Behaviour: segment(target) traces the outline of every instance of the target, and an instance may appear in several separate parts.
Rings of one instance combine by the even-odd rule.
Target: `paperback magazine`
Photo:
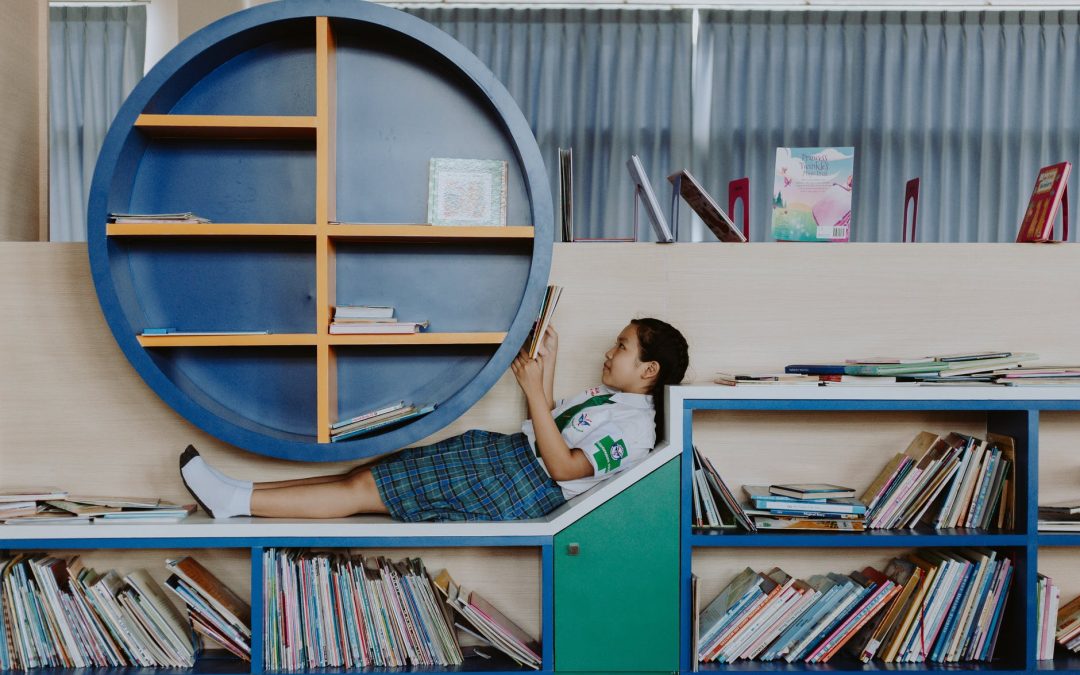
[[[774,188],[772,192],[772,234],[777,241],[845,242],[850,241],[854,156],[854,147],[826,147],[792,148],[777,148]]]

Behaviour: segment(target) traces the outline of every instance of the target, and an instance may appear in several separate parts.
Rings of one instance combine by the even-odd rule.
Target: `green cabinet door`
[[[679,585],[679,458],[673,459],[554,537],[554,650],[556,671],[627,672],[678,671]]]

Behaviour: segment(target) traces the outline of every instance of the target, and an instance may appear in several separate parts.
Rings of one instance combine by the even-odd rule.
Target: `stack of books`
[[[191,668],[194,664],[195,646],[190,627],[147,571],[140,570],[122,577],[114,571],[101,574],[82,566],[78,556],[63,558],[34,554],[19,554],[0,559],[0,602],[3,606],[0,628],[0,670],[22,670],[39,667],[72,668],[131,666]]]
[[[1080,595],[1062,606],[1056,615],[1056,642],[1072,652],[1080,652]]]
[[[446,602],[464,622],[454,624],[458,629],[508,656],[520,665],[536,669],[542,667],[541,648],[538,642],[475,591],[466,591],[456,584],[447,571],[443,570],[435,577],[434,582]],[[490,658],[490,654],[474,649],[473,654]]]
[[[334,315],[329,327],[329,334],[413,334],[425,329],[429,326],[428,321],[410,322],[400,321],[394,318],[394,308],[389,306],[336,306],[334,310]]]
[[[154,524],[166,524],[179,522],[195,511],[195,504],[182,505],[157,498],[70,495],[62,489],[50,488],[26,488],[0,489],[0,519],[5,524],[37,525],[46,524],[102,524],[107,525],[127,523]]]
[[[784,373],[739,374],[724,372],[718,372],[713,383],[728,386],[757,385],[784,384],[803,384],[817,386],[820,382],[819,378],[813,375]]]
[[[223,647],[231,653],[244,661],[251,661],[250,606],[194,558],[186,557],[166,561],[166,567],[172,574],[166,581],[166,587],[176,595],[187,608],[189,620],[195,631]]]
[[[810,364],[793,364],[785,367],[785,373],[820,376],[825,383],[844,382],[844,376],[871,377],[894,377],[896,383],[911,382],[923,384],[993,384],[1001,373],[1038,359],[1037,354],[1022,352],[994,351],[975,352],[916,357],[878,357],[846,360],[842,363]]]
[[[693,518],[692,527],[699,529],[726,529],[741,528],[752,533],[757,530],[753,520],[748,516],[722,479],[709,459],[693,446]]]
[[[332,424],[330,428],[331,442],[338,442],[362,436],[379,429],[402,423],[429,413],[435,409],[437,404],[431,403],[417,406],[405,401],[399,401],[392,404],[368,411],[356,416]]]
[[[854,497],[854,488],[825,484],[786,484],[766,486],[744,485],[743,489],[750,500],[751,507],[745,510],[758,530],[861,532],[865,529],[864,515],[867,507]]]
[[[116,223],[142,223],[187,224],[210,223],[210,220],[199,216],[191,212],[185,212],[181,213],[110,213],[110,221]]]
[[[1050,660],[1054,658],[1060,599],[1060,587],[1056,585],[1050,577],[1037,573],[1036,600],[1037,619],[1036,623],[1037,641],[1037,660]]]
[[[451,618],[420,558],[412,558],[395,563],[383,557],[367,558],[357,555],[268,548],[264,553],[265,668],[292,671],[310,668],[331,667],[359,668],[364,667],[450,666],[463,664],[463,656],[454,632]]]
[[[1064,365],[1060,366],[1022,367],[998,370],[990,373],[995,383],[1010,386],[1041,386],[1054,385],[1075,386],[1080,385],[1080,366],[1074,365]]]
[[[910,528],[922,524],[938,529],[962,527],[987,529],[992,527],[1012,530],[1014,522],[1015,461],[1015,442],[1010,437],[989,433],[986,440],[952,432],[943,438],[926,431],[919,433],[904,452],[893,457],[860,498],[867,507],[867,527],[874,529]]]
[[[992,659],[1013,570],[1012,560],[994,551],[981,550],[925,551],[893,559],[883,572],[871,567],[845,575],[836,573],[813,576],[806,580],[794,579],[778,567],[762,573],[746,568],[698,615],[696,596],[694,613],[698,618],[697,651],[698,661],[729,663],[745,660],[827,663],[842,651],[866,663],[876,658],[884,662],[941,662],[986,661]]]
[[[1038,506],[1038,530],[1046,532],[1069,532],[1080,531],[1080,499],[1073,499],[1049,504],[1042,504]]]

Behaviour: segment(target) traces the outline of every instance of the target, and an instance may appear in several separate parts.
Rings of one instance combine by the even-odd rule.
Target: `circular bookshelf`
[[[451,423],[479,400],[504,373],[528,334],[546,291],[553,236],[552,196],[537,144],[514,101],[486,67],[453,38],[421,20],[396,10],[351,0],[300,0],[258,6],[224,18],[189,37],[159,62],[132,92],[109,129],[94,173],[88,209],[89,261],[103,314],[123,352],[147,384],[179,414],[217,438],[259,454],[294,460],[329,461],[377,456],[414,443]],[[427,224],[429,160],[439,157],[505,160],[505,227],[432,226]],[[414,335],[334,335],[327,332],[332,309],[338,305],[392,305],[401,321],[429,321],[428,330]],[[330,443],[329,424],[399,400],[437,406],[428,415],[351,440]],[[109,222],[113,213],[155,214],[193,212],[211,223]]]

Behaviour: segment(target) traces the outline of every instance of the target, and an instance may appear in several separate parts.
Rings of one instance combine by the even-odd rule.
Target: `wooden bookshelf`
[[[507,335],[501,332],[479,333],[422,333],[394,335],[381,334],[353,335],[329,334],[325,335],[311,334],[262,334],[160,335],[138,335],[138,341],[144,348],[210,347],[267,347],[327,345],[332,346],[412,346],[435,345],[500,345]]]
[[[303,140],[316,139],[317,118],[312,116],[201,115],[181,114],[149,114],[143,113],[136,119],[135,126],[150,137],[165,138],[252,139]]]
[[[546,286],[553,222],[545,171],[533,138],[508,94],[474,86],[467,67],[455,76],[418,57],[384,59],[380,54],[442,38],[398,33],[388,43],[366,18],[321,15],[301,17],[301,9],[285,11],[276,27],[249,26],[267,35],[255,58],[185,66],[172,76],[186,82],[187,94],[175,79],[159,93],[154,80],[139,86],[118,116],[101,160],[113,178],[96,186],[87,217],[104,224],[90,256],[119,302],[101,300],[107,316],[121,333],[135,326],[254,327],[270,331],[265,335],[136,335],[120,341],[131,361],[151,382],[164,369],[169,397],[190,395],[183,370],[204,359],[232,368],[248,368],[249,358],[267,359],[267,367],[303,380],[283,387],[314,389],[306,442],[266,421],[253,426],[271,437],[257,443],[240,423],[231,442],[283,458],[374,456],[411,444],[455,419],[499,378],[528,332]],[[429,158],[471,155],[475,152],[509,161],[508,220],[529,224],[500,227],[436,227],[425,224]],[[435,412],[399,428],[330,447],[329,427],[341,414],[379,405],[379,391],[391,398],[416,397],[440,403]],[[435,331],[406,335],[329,335],[334,306],[347,304],[393,304],[399,317],[430,321]],[[214,222],[203,224],[107,223],[109,212],[193,212]],[[198,385],[211,397],[243,407],[236,393],[212,393],[233,377]],[[190,43],[191,60],[212,46],[207,38]],[[472,57],[448,41],[454,59]],[[394,363],[384,368],[371,359],[381,353]],[[266,69],[247,79],[245,70],[277,67],[279,76]],[[152,316],[139,316],[145,303],[159,308]],[[221,416],[210,414],[205,423],[219,429]],[[253,416],[266,414],[262,404],[251,403]],[[124,133],[135,134],[139,142],[123,144]],[[411,368],[399,357],[415,354]],[[182,348],[222,348],[215,353]],[[152,360],[134,349],[155,351]],[[295,402],[282,415],[297,414]]]

